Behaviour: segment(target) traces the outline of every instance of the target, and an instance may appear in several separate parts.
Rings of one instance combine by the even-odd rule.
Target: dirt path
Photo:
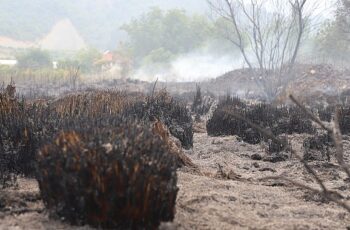
[[[263,147],[258,145],[254,146],[239,142],[235,137],[208,137],[205,133],[197,134],[195,136],[195,145],[193,151],[189,153],[192,160],[200,167],[201,173],[192,172],[187,169],[181,169],[178,173],[178,185],[180,189],[177,202],[177,213],[173,224],[164,225],[162,229],[346,229],[350,224],[350,216],[346,211],[332,203],[324,202],[321,197],[306,191],[294,187],[282,181],[262,181],[258,179],[270,176],[283,175],[303,183],[316,187],[311,177],[306,173],[301,164],[296,161],[288,161],[277,163],[251,160],[253,154],[265,155]],[[38,187],[35,180],[20,179],[19,189],[3,191],[1,197],[5,197],[8,201],[6,212],[0,212],[0,229],[8,230],[33,229],[90,229],[86,227],[73,227],[57,220],[50,220],[47,215],[40,200]],[[344,185],[345,176],[334,163],[314,162],[313,167],[327,183],[328,187],[341,193],[346,199],[350,199],[350,185]],[[293,137],[293,143],[302,143],[303,135],[297,135]],[[295,144],[296,150],[301,150],[300,144]]]

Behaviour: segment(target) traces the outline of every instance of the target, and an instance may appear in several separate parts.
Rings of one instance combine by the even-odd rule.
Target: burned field
[[[341,155],[331,130],[322,130],[313,118],[305,114],[305,107],[291,106],[277,106],[273,104],[249,102],[230,96],[219,99],[206,95],[198,88],[190,105],[174,98],[165,91],[153,92],[147,95],[116,91],[87,91],[66,95],[53,100],[30,102],[16,96],[8,89],[2,91],[0,97],[1,128],[0,133],[0,180],[1,184],[0,207],[0,228],[17,226],[21,229],[49,229],[53,228],[68,229],[104,228],[109,229],[233,229],[264,228],[268,229],[343,228],[350,226],[350,217],[347,202],[350,196],[347,173],[344,167],[349,159],[346,153],[350,147],[349,106],[345,103],[335,111],[335,107],[311,107],[306,109],[331,128],[334,120],[339,120],[339,129],[344,135]]]
[[[66,96],[51,102],[28,103],[5,90],[0,96],[1,118],[1,189],[16,186],[16,178],[21,175],[27,178],[35,178],[38,182],[42,200],[48,212],[52,215],[74,225],[87,225],[105,228],[157,228],[161,222],[168,222],[173,220],[175,213],[175,203],[178,190],[176,168],[192,163],[182,152],[181,147],[190,148],[193,144],[192,119],[183,105],[172,99],[165,91],[151,96],[131,95],[125,93],[108,91],[100,92],[87,92]],[[179,139],[179,144],[169,139],[171,134]],[[6,211],[6,204],[0,205]]]

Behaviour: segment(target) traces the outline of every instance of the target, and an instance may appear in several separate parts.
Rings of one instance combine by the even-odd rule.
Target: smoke
[[[153,81],[157,80],[167,82],[196,82],[203,81],[218,77],[229,71],[240,68],[244,67],[244,62],[242,58],[238,55],[237,56],[231,55],[218,56],[209,54],[205,54],[196,52],[198,53],[190,53],[179,57],[166,66],[161,67],[157,66],[148,66],[138,69],[131,78],[146,81]]]

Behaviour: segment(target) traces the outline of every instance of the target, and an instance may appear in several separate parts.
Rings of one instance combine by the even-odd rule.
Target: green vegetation
[[[214,23],[206,17],[201,15],[189,15],[186,11],[175,9],[167,11],[163,11],[158,8],[154,8],[147,13],[129,23],[121,27],[126,31],[129,37],[129,45],[131,49],[137,65],[164,64],[168,63],[179,55],[188,53],[199,50],[203,51],[218,52],[232,52],[233,48],[232,45],[221,37],[221,26],[225,23],[221,18]]]
[[[61,69],[66,69],[79,68],[81,72],[86,73],[90,73],[95,72],[98,70],[98,66],[95,65],[96,61],[100,60],[102,58],[102,54],[97,49],[93,48],[86,48],[88,49],[83,49],[79,51],[70,58],[62,59],[57,63],[59,63],[58,67]]]
[[[18,66],[18,67],[22,69],[29,68],[34,69],[43,68],[47,68],[52,67],[52,61],[49,53],[45,51],[38,49],[31,49],[17,56]]]
[[[121,0],[116,0],[112,1],[108,0],[45,0],[15,0],[1,0],[0,15],[0,36],[8,36],[15,39],[34,41],[42,37],[49,32],[53,25],[60,20],[68,17],[81,34],[88,44],[102,49],[113,48],[117,47],[117,42],[123,38],[123,35],[119,28],[123,23],[130,21],[133,17],[138,17],[143,12],[155,5],[159,5],[163,8],[185,8],[190,11],[203,12],[207,2],[200,0],[192,0],[189,2],[185,0],[155,0],[147,1],[131,0],[127,1]]]
[[[350,59],[349,55],[350,49],[350,16],[350,4],[347,0],[343,0],[339,5],[336,12],[336,16],[335,20],[331,21],[327,21],[323,27],[317,35],[317,47],[323,56],[329,57],[334,60],[343,61],[349,61]]]
[[[92,48],[88,48],[79,51],[69,57],[60,56],[54,60],[58,60],[58,69],[53,69],[53,57],[55,55],[47,51],[38,49],[31,49],[20,53],[15,57],[18,61],[18,65],[14,67],[4,66],[0,66],[0,74],[2,77],[1,81],[10,82],[12,77],[15,82],[29,81],[40,82],[44,83],[65,81],[72,74],[71,70],[79,70],[80,73],[94,73],[100,70],[100,66],[96,65],[96,62],[102,58],[102,54],[96,49]]]

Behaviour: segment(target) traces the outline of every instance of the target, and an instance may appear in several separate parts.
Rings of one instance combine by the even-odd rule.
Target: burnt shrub
[[[346,135],[350,134],[350,109],[349,105],[343,105],[339,106],[339,123],[341,132]],[[337,106],[331,105],[330,106],[324,107],[319,107],[317,111],[320,118],[323,121],[331,122],[336,110],[337,110]]]
[[[144,100],[139,100],[134,103],[129,107],[124,110],[123,115],[126,117],[133,117],[145,121],[154,121],[159,120],[163,123],[168,127],[171,134],[175,137],[180,140],[183,148],[188,149],[193,148],[193,123],[192,118],[185,104],[181,102],[176,100],[170,96],[164,91],[163,91],[153,96],[148,97]]]
[[[175,204],[178,188],[177,189],[176,163],[173,155],[169,153],[167,145],[157,136],[153,135],[151,128],[147,124],[135,122],[123,119],[102,119],[89,122],[90,126],[84,123],[77,123],[73,126],[75,131],[65,131],[60,133],[57,138],[49,144],[42,147],[38,155],[38,180],[41,193],[45,205],[53,214],[65,219],[72,224],[80,225],[87,224],[97,227],[119,229],[156,229],[162,221],[170,221],[174,219]]]
[[[343,91],[340,96],[340,100],[342,103],[342,105],[347,106],[349,106],[350,104],[350,91],[349,89],[344,91]]]
[[[251,144],[255,144],[259,143],[263,140],[267,140],[259,132],[251,127],[244,119],[246,119],[270,131],[275,135],[299,133],[314,133],[315,131],[311,121],[306,118],[300,109],[293,107],[278,107],[268,104],[257,104],[247,105],[238,99],[229,97],[220,102],[211,119],[207,123],[207,128],[208,134],[212,136],[233,135],[237,135],[244,141]]]
[[[303,159],[307,161],[321,160],[325,160],[330,161],[330,151],[329,149],[334,146],[333,140],[329,134],[317,134],[317,135],[310,137],[306,138],[303,143],[304,151]]]
[[[290,146],[288,140],[289,139],[285,136],[281,137],[280,138],[281,142],[271,141],[269,142],[268,149],[268,153],[272,154],[275,153],[279,153],[283,151],[289,151],[288,146]]]
[[[9,187],[15,185],[17,180],[15,179],[17,178],[15,174],[11,169],[11,165],[13,165],[13,160],[9,154],[5,154],[4,155],[5,151],[1,145],[0,148],[0,189]]]
[[[52,112],[56,113],[56,118],[62,119],[73,118],[78,119],[81,117],[88,117],[92,118],[105,115],[118,115],[125,107],[130,106],[130,104],[138,98],[141,99],[141,96],[134,95],[130,95],[124,92],[114,91],[108,90],[102,91],[90,91],[77,93],[65,96],[55,101],[51,104]]]
[[[340,110],[339,123],[342,134],[348,135],[349,133],[350,135],[350,107],[341,107]]]
[[[27,105],[25,101],[14,97],[10,97],[8,94],[4,93],[0,95],[0,157],[4,170],[9,171],[7,172],[18,174],[33,175],[35,170],[35,155],[43,136],[42,127],[37,122],[40,117],[37,106],[35,104]]]
[[[323,107],[325,106],[318,106],[320,107],[316,108],[318,115],[321,121],[325,121],[330,122],[332,119],[332,117],[335,111],[335,107],[333,106],[329,106]]]
[[[210,136],[238,135],[243,141],[248,143],[255,144],[259,143],[261,141],[262,137],[259,132],[252,128],[245,122],[233,116],[228,112],[231,112],[243,117],[247,118],[248,114],[248,107],[242,102],[237,98],[231,97],[227,97],[219,103],[218,107],[214,112],[212,117],[207,123],[207,131]]]
[[[284,134],[282,133],[289,134],[297,133],[299,134],[304,133],[308,134],[312,134],[316,131],[312,124],[312,123],[307,117],[299,108],[295,107],[289,107],[291,108],[287,108],[287,112],[283,114],[282,113],[282,118],[279,118],[279,123],[281,124],[280,120],[284,121],[283,117],[286,116],[288,118],[286,123],[284,123],[287,128],[283,130],[283,129],[277,134]]]
[[[197,85],[196,91],[191,108],[192,113],[197,114],[195,115],[199,117],[199,116],[207,114],[212,106],[214,101],[212,96],[207,95],[203,95],[201,90],[200,86]]]
[[[113,91],[99,91],[83,92],[66,96],[58,99],[51,102],[45,101],[34,103],[30,103],[15,96],[14,92],[16,88],[10,87],[11,93],[3,92],[0,93],[0,159],[2,166],[2,175],[4,179],[8,173],[21,174],[31,176],[35,176],[36,160],[35,156],[38,150],[42,145],[52,140],[57,133],[64,129],[75,126],[83,123],[87,126],[99,119],[102,122],[108,123],[110,119],[117,117],[121,114],[127,117],[135,117],[140,120],[149,121],[158,118],[164,122],[169,128],[172,134],[182,141],[183,145],[189,148],[193,144],[192,121],[185,106],[169,97],[165,95],[158,95],[152,99],[139,95],[131,95],[123,92]],[[131,108],[137,108],[133,113]],[[123,112],[130,109],[131,112]]]

